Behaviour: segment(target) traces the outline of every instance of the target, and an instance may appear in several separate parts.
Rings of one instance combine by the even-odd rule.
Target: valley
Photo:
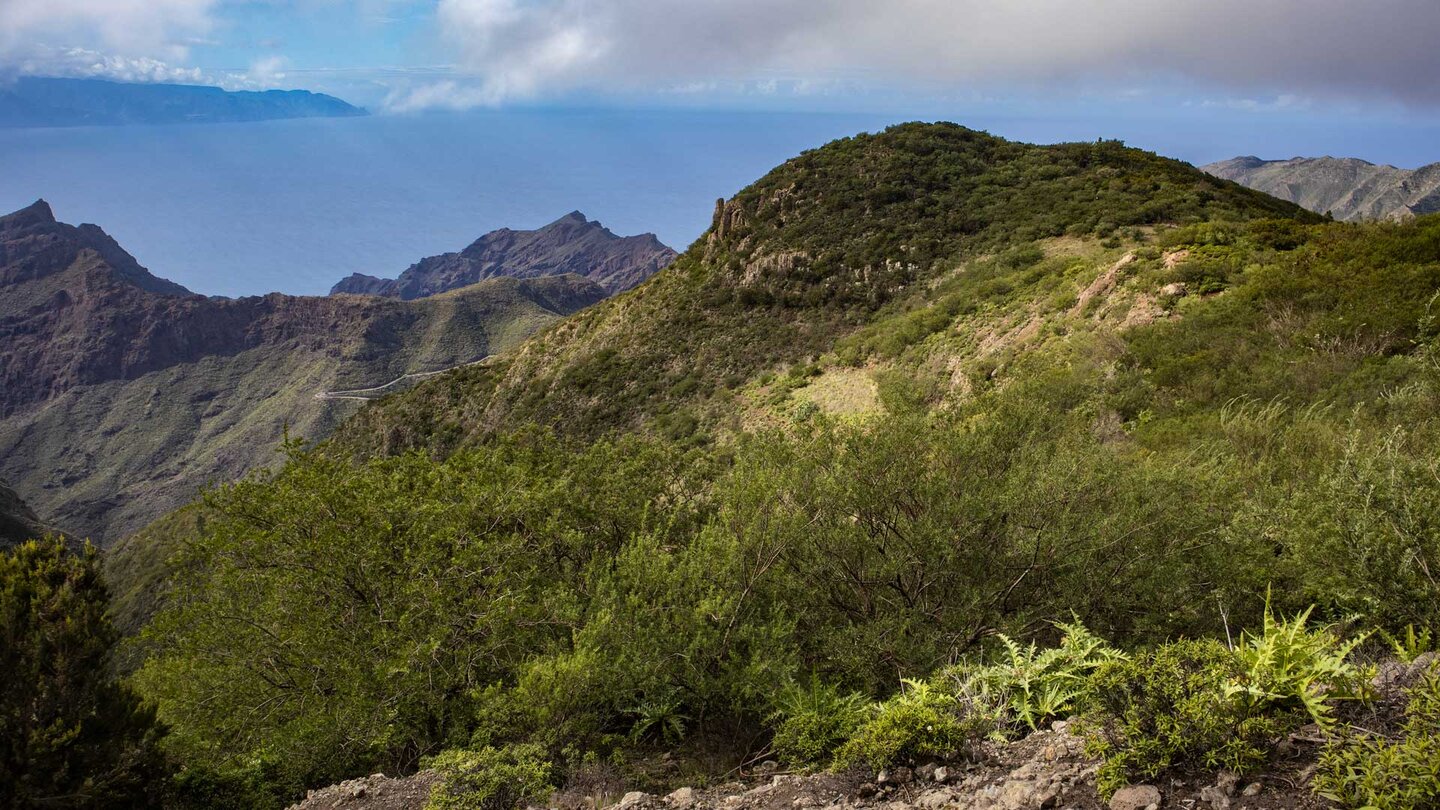
[[[576,275],[536,273],[524,280],[505,276],[501,267],[483,282],[409,302],[369,296],[205,298],[151,275],[98,227],[60,224],[43,202],[0,219],[0,282],[5,288],[0,330],[6,349],[0,360],[0,472],[45,519],[80,537],[110,543],[193,498],[202,486],[272,465],[283,436],[313,441],[322,438],[354,410],[347,401],[317,398],[316,393],[374,385],[381,381],[462,365],[516,345],[533,332],[606,296],[606,290]]]

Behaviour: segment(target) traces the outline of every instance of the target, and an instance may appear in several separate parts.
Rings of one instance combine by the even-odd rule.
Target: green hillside
[[[75,387],[38,406],[21,409],[0,421],[0,472],[25,491],[32,507],[77,535],[108,543],[193,500],[200,488],[279,461],[274,448],[287,429],[295,437],[321,438],[364,403],[352,400],[316,400],[318,393],[381,385],[405,374],[435,371],[470,362],[513,347],[531,333],[594,299],[587,282],[568,277],[522,281],[501,278],[419,302],[398,302],[371,298],[325,299],[276,299],[272,321],[297,324],[294,334],[207,355],[136,376]]]
[[[256,805],[356,774],[411,772],[444,750],[451,768],[578,778],[609,766],[650,787],[723,776],[752,757],[842,768],[961,760],[984,739],[1014,739],[1080,712],[1103,764],[1098,787],[1226,769],[1259,774],[1291,732],[1312,721],[1341,730],[1324,748],[1331,789],[1359,795],[1366,745],[1390,745],[1387,762],[1425,761],[1426,744],[1351,730],[1384,712],[1395,730],[1403,702],[1369,697],[1353,629],[1389,631],[1417,656],[1440,625],[1440,461],[1440,367],[1432,303],[1440,293],[1440,218],[1364,226],[1329,222],[1185,166],[1112,143],[1031,147],[944,125],[908,125],[831,144],[788,163],[718,208],[715,228],[649,283],[552,326],[493,363],[449,373],[364,409],[319,449],[290,445],[284,466],[208,493],[201,506],[135,537],[111,572],[136,625],[162,593],[164,606],[126,652],[139,694],[156,702],[192,791],[229,791]],[[1313,608],[1309,623],[1276,619]],[[1423,689],[1411,721],[1425,724]]]
[[[647,425],[675,438],[738,425],[733,397],[755,374],[781,373],[830,351],[839,338],[872,321],[878,311],[900,300],[925,298],[931,285],[957,274],[968,261],[1042,238],[1097,236],[1111,241],[1135,237],[1157,224],[1280,217],[1318,221],[1298,207],[1205,175],[1184,164],[1110,142],[1048,146],[1017,144],[950,124],[909,124],[832,143],[787,162],[717,209],[715,226],[661,277],[549,331],[502,364],[449,377],[365,413],[347,427],[343,441],[364,451],[448,446],[536,421],[584,437]]]

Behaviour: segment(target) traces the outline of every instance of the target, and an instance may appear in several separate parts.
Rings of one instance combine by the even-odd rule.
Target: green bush
[[[995,711],[988,706],[967,696],[960,696],[923,681],[905,680],[899,694],[873,708],[873,714],[836,753],[836,764],[842,766],[868,765],[876,769],[922,757],[947,758],[966,750],[972,740],[992,734],[996,727]]]
[[[59,538],[24,543],[8,551],[0,551],[0,807],[134,807],[155,805],[169,776],[168,766],[157,745],[164,731],[156,722],[153,710],[143,705],[133,692],[113,679],[107,666],[116,636],[107,617],[107,592],[100,576],[97,550],[87,544],[81,553],[72,553]]]
[[[1278,618],[1267,608],[1261,633],[1245,633],[1236,653],[1243,674],[1226,686],[1226,696],[1239,702],[1245,711],[1302,708],[1323,728],[1333,727],[1332,702],[1365,698],[1370,674],[1350,660],[1350,654],[1369,636],[1363,635],[1344,640],[1331,628],[1310,629],[1307,625],[1312,608],[1289,620]]]
[[[999,662],[974,668],[956,667],[949,674],[965,692],[975,692],[988,697],[1005,710],[1009,723],[1035,730],[1046,720],[1064,716],[1076,707],[1088,690],[1088,679],[1091,673],[1107,662],[1123,659],[1123,655],[1079,623],[1056,624],[1064,634],[1060,646],[1042,649],[1033,643],[1026,648],[1002,633],[999,637],[1005,648],[1005,658]]]
[[[777,707],[770,717],[771,722],[776,724],[772,745],[776,754],[785,761],[798,764],[816,764],[826,761],[865,721],[869,707],[867,699],[858,693],[844,692],[820,681],[817,675],[807,683],[790,682],[780,692],[775,702]]]
[[[432,790],[426,810],[511,810],[522,803],[541,799],[553,789],[551,783],[551,765],[542,748],[535,745],[512,745],[501,748],[487,747],[477,750],[450,750],[433,759],[429,764],[440,776],[441,780]]]
[[[1260,706],[1232,700],[1225,695],[1229,686],[1245,674],[1237,655],[1217,641],[1174,642],[1128,660],[1115,660],[1100,667],[1091,681],[1095,704],[1082,723],[1090,753],[1103,759],[1096,779],[1103,796],[1108,796],[1127,783],[1151,779],[1172,767],[1188,765],[1246,773],[1265,760],[1270,738],[1295,720],[1294,714],[1264,712]]]
[[[1419,684],[1410,690],[1403,733],[1395,740],[1367,736],[1335,739],[1322,752],[1314,785],[1319,794],[1346,807],[1376,808],[1380,810],[1405,810],[1440,806],[1440,668],[1432,667]]]

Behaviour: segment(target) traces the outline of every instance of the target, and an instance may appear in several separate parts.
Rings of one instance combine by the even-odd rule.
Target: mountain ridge
[[[96,225],[72,226],[57,221],[42,200],[0,220],[0,471],[30,504],[76,533],[105,543],[188,501],[202,484],[274,462],[273,450],[288,424],[294,437],[318,440],[355,407],[353,403],[315,400],[321,391],[366,387],[409,373],[428,372],[473,361],[509,347],[544,324],[603,299],[604,288],[575,274],[529,279],[497,278],[421,301],[356,296],[312,297],[273,294],[235,299],[207,298],[153,276]]]
[[[1321,157],[1317,158],[1299,157],[1281,160],[1267,160],[1252,156],[1242,156],[1200,167],[1204,171],[1296,203],[1318,213],[1328,213],[1341,220],[1352,221],[1383,219],[1401,219],[1440,211],[1440,162],[1409,170],[1353,158]]]
[[[1045,237],[1117,232],[1119,228],[1227,217],[1320,219],[1297,206],[1206,174],[1186,164],[1110,142],[1041,146],[1012,142],[953,124],[916,123],[832,142],[786,162],[715,208],[712,227],[662,275],[538,335],[501,362],[455,372],[365,409],[341,429],[338,439],[364,453],[433,445],[436,436],[463,443],[532,419],[586,437],[643,426],[682,436],[729,419],[723,404],[754,374],[807,363],[868,322],[876,309],[943,276],[964,258]],[[706,338],[723,334],[725,346]]]
[[[574,273],[595,281],[612,294],[628,290],[668,266],[678,254],[649,233],[622,238],[576,210],[538,229],[526,231],[502,228],[483,235],[461,251],[423,258],[392,280],[356,273],[334,285],[329,294],[364,294],[412,300],[455,289],[498,276],[525,278]]]

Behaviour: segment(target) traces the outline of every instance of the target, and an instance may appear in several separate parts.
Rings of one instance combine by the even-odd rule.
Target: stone
[[[1263,785],[1258,782],[1249,784],[1243,791],[1242,794],[1245,797],[1254,797],[1259,795],[1263,790]]]
[[[932,778],[934,782],[943,783],[950,781],[952,774],[951,769],[946,766],[940,766],[933,771]]]
[[[619,808],[627,808],[644,803],[651,798],[650,794],[640,791],[633,791],[625,794],[617,806]]]
[[[1064,720],[1056,720],[1051,725],[1051,730],[1057,734],[1062,734],[1067,733],[1070,723]]]
[[[666,804],[679,810],[687,810],[695,804],[697,800],[695,790],[690,787],[682,787],[666,795],[665,800]]]
[[[1144,810],[1152,805],[1159,805],[1162,800],[1161,791],[1153,785],[1143,784],[1127,786],[1118,790],[1110,800],[1109,805],[1110,810]]]
[[[916,768],[914,773],[916,778],[922,781],[929,781],[933,780],[935,772],[939,766],[935,763],[927,763]]]
[[[1207,786],[1201,790],[1200,796],[1201,800],[1207,803],[1215,810],[1229,810],[1231,802],[1229,794],[1220,786]]]
[[[813,797],[808,795],[796,798],[792,803],[793,807],[801,809],[815,807],[820,803]]]
[[[1187,292],[1186,284],[1179,282],[1175,282],[1163,286],[1160,291],[1163,296],[1183,297]]]
[[[901,766],[895,768],[891,775],[894,783],[900,785],[907,784],[913,781],[913,771],[907,767]]]

